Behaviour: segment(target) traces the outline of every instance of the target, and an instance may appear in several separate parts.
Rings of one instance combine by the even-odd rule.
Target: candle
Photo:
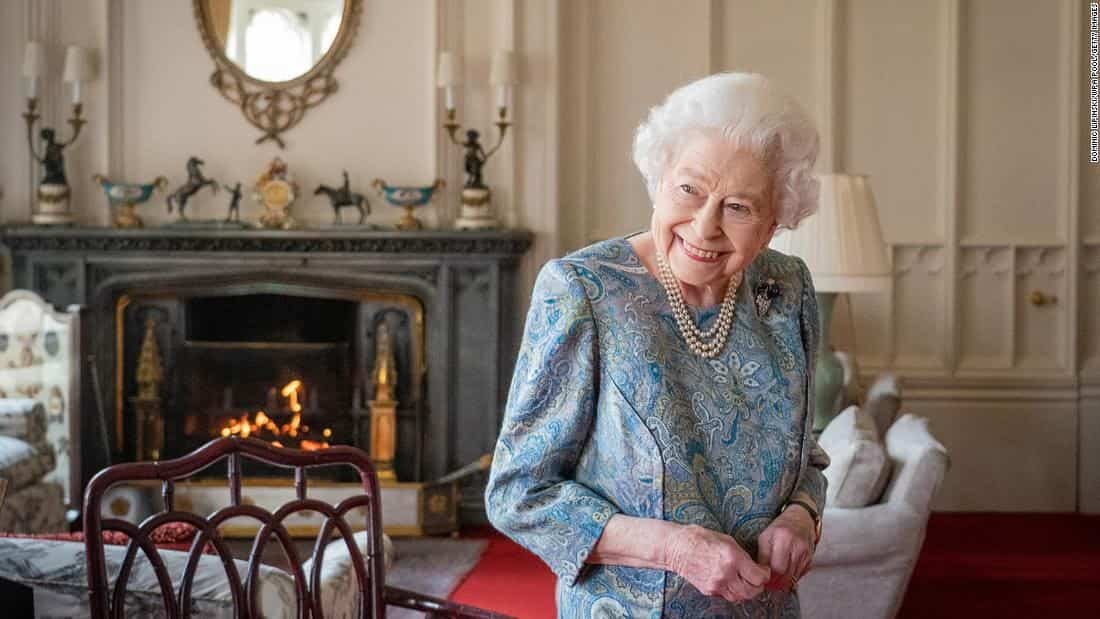
[[[448,110],[455,110],[455,98],[454,87],[450,86],[444,87],[445,99],[445,108]]]
[[[496,88],[496,103],[498,108],[506,109],[510,107],[511,93],[511,87],[507,85],[498,85]]]

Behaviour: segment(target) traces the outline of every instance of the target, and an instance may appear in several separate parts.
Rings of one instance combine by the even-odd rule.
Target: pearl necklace
[[[663,256],[657,251],[656,259],[661,283],[664,288],[681,334],[684,339],[693,352],[707,359],[715,358],[725,347],[733,322],[736,292],[743,280],[743,272],[739,271],[733,275],[729,284],[716,321],[709,329],[702,331],[695,323],[688,310],[679,285]]]

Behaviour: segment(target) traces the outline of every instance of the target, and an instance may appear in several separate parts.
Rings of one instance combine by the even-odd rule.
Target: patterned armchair
[[[72,305],[67,312],[57,312],[36,293],[25,290],[14,290],[0,298],[0,476],[9,480],[8,495],[0,512],[0,532],[44,532],[64,529],[66,521],[75,518],[81,503],[80,433],[80,308]]]

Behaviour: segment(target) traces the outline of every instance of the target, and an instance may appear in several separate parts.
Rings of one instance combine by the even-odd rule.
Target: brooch
[[[754,300],[758,315],[761,317],[767,312],[770,307],[772,300],[780,296],[782,292],[780,285],[772,278],[768,279],[759,283],[754,290]]]

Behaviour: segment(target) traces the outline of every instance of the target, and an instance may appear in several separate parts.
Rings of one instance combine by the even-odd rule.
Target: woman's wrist
[[[789,512],[792,514],[797,514],[799,519],[806,524],[806,528],[810,531],[815,547],[820,540],[820,515],[815,512],[805,503],[801,501],[791,501],[786,504],[782,511],[784,513]]]
[[[592,552],[587,559],[588,563],[622,565],[626,566],[670,570],[676,560],[677,537],[682,525],[658,519],[644,518],[615,514],[608,521],[601,536]]]

